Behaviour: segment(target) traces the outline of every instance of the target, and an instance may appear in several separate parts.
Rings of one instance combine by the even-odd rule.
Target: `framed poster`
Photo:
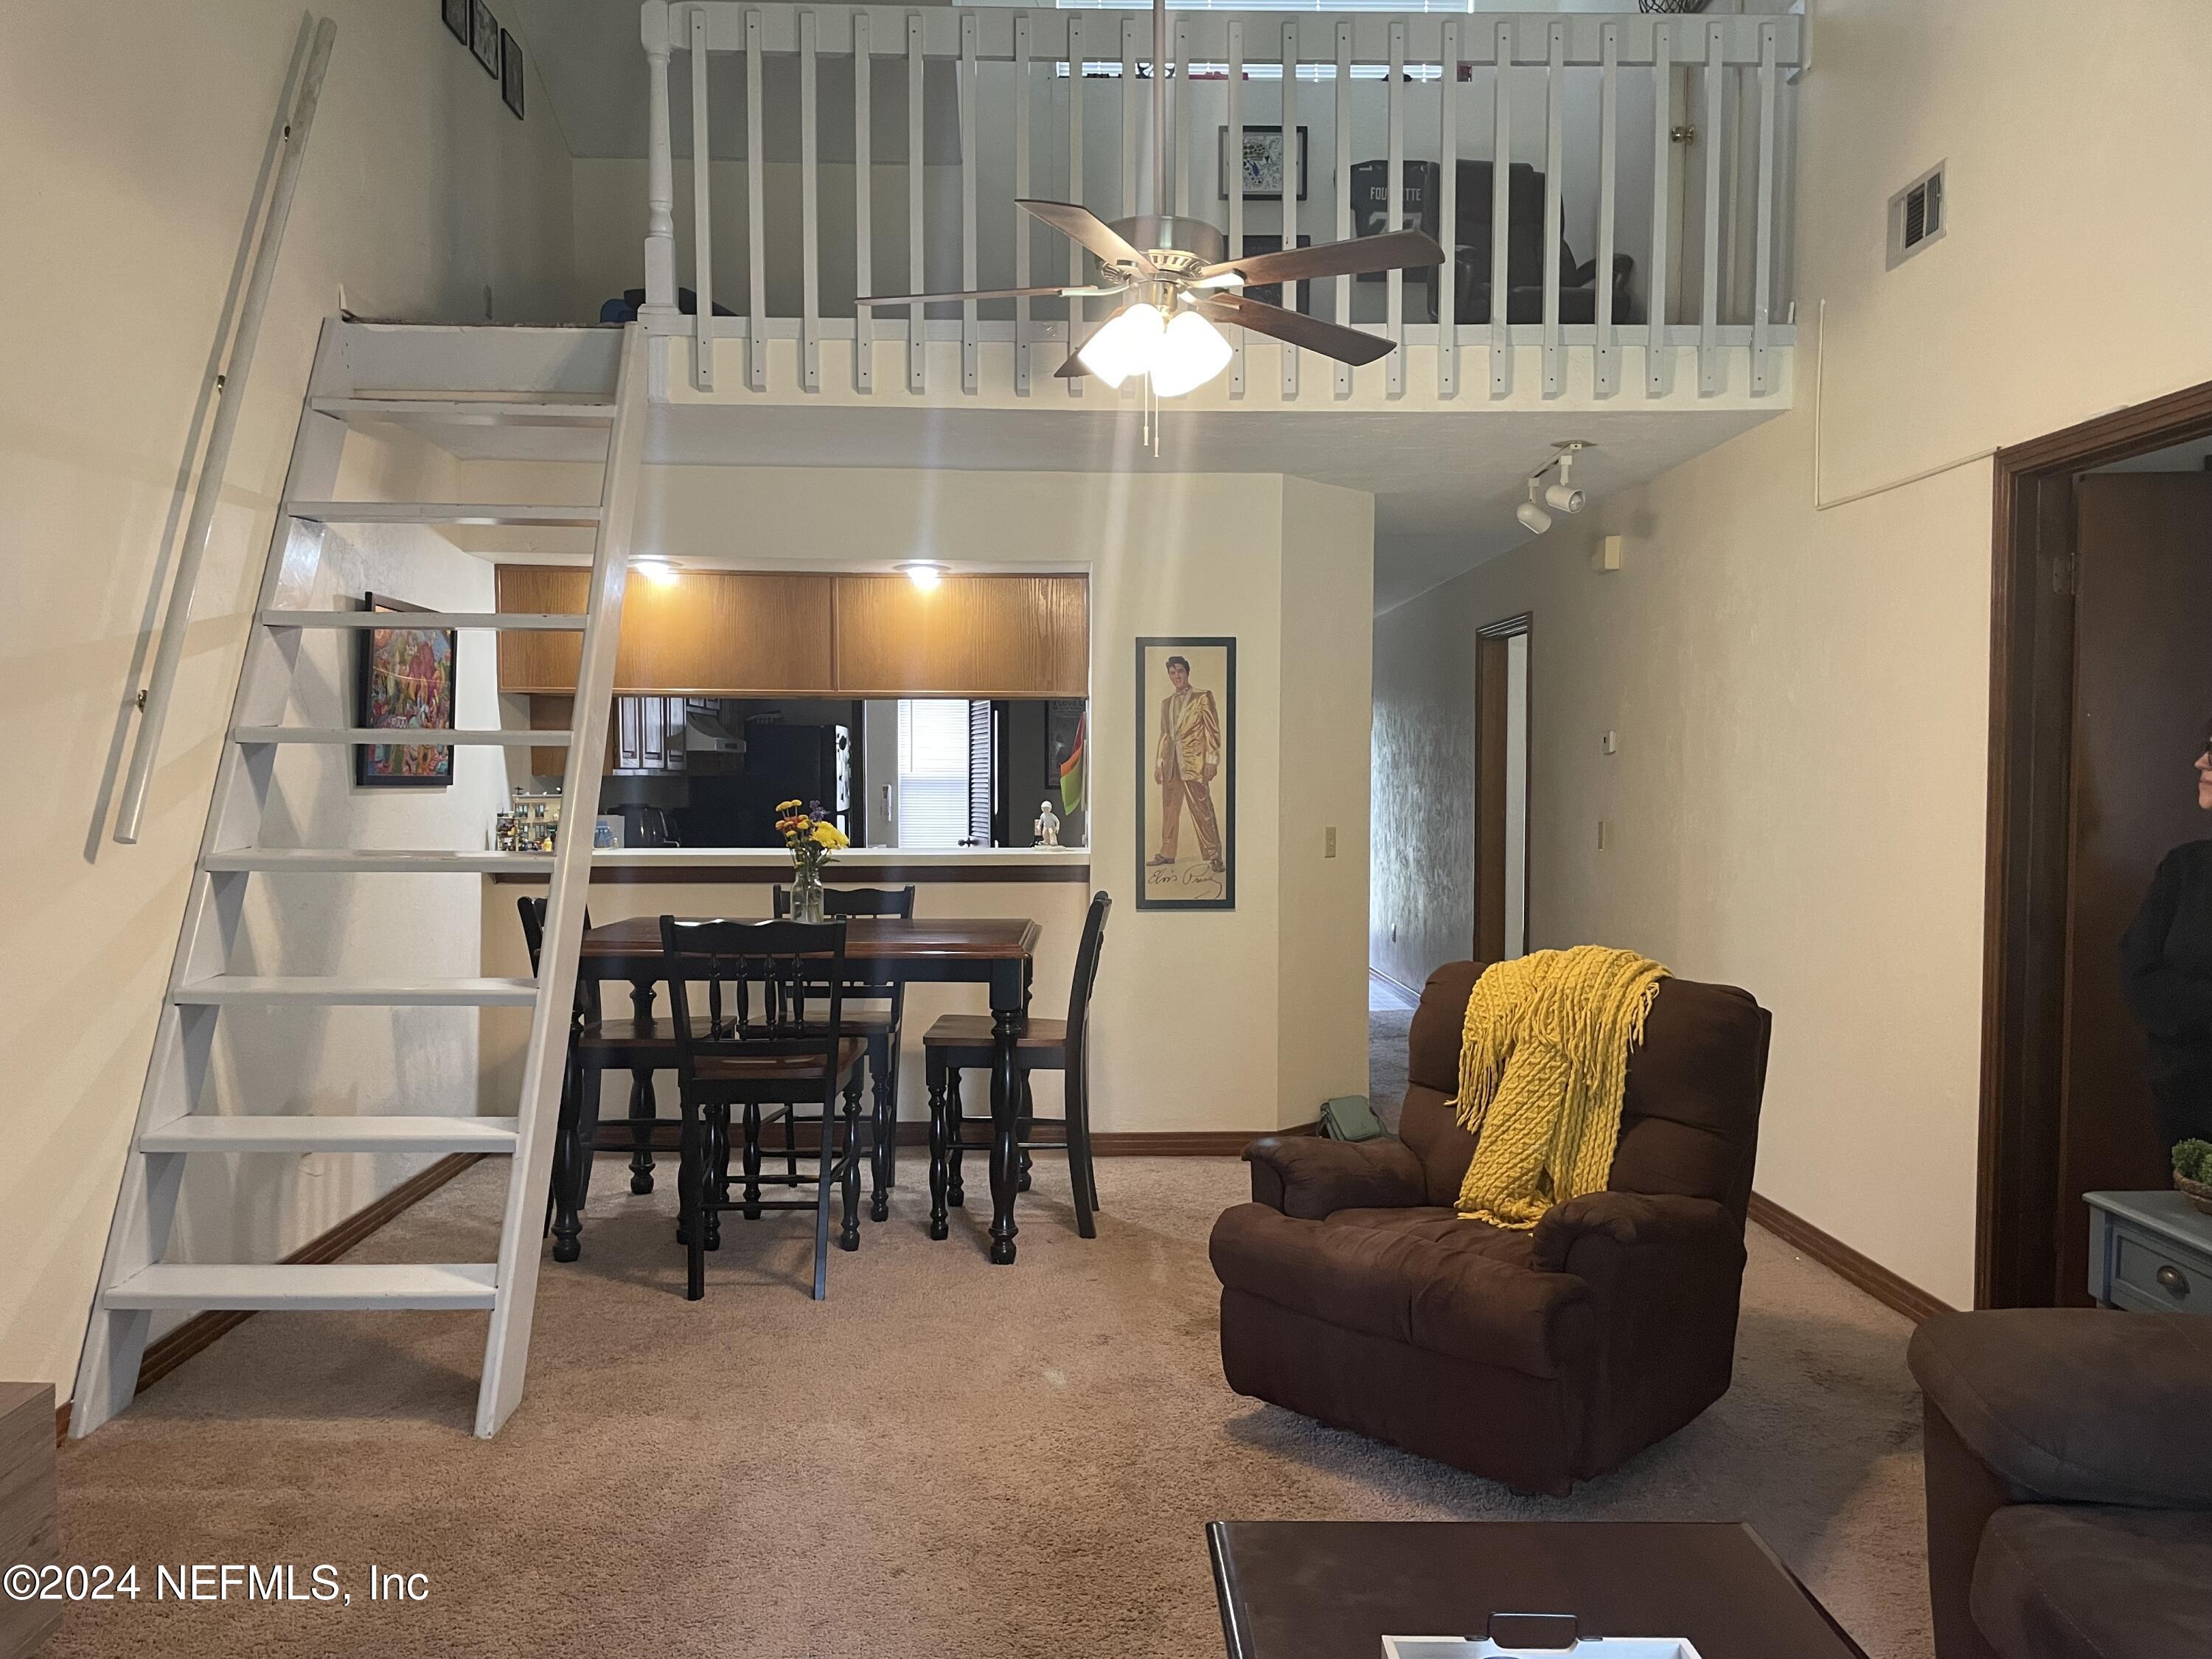
[[[470,44],[470,21],[471,0],[441,0],[442,15],[446,27],[464,46]]]
[[[501,33],[501,82],[503,101],[518,119],[525,117],[525,76],[522,47],[511,32],[502,29]]]
[[[501,27],[496,17],[484,0],[471,0],[471,44],[472,53],[488,74],[497,79],[501,74]]]
[[[1233,909],[1235,906],[1235,639],[1228,637],[1141,637],[1137,640],[1139,908]]]
[[[363,727],[453,729],[454,720],[456,631],[440,629],[411,629],[397,625],[361,629],[356,694],[356,725]],[[356,781],[361,786],[444,787],[453,782],[453,749],[450,746],[395,744],[356,745]],[[424,608],[372,592],[364,596],[363,610],[402,616]]]
[[[1243,197],[1246,200],[1281,200],[1288,174],[1285,140],[1282,127],[1248,125],[1242,127]],[[1296,130],[1296,195],[1300,201],[1308,199],[1308,128],[1301,124]],[[1232,161],[1228,126],[1218,127],[1219,199],[1226,201],[1229,198]]]

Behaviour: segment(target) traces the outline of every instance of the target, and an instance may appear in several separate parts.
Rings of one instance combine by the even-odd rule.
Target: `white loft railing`
[[[1491,396],[1511,392],[1516,348],[1539,347],[1543,395],[1562,395],[1570,351],[1589,351],[1596,397],[1621,393],[1629,349],[1642,348],[1641,396],[1666,397],[1687,364],[1703,396],[1727,389],[1730,357],[1747,351],[1753,395],[1778,389],[1777,349],[1795,342],[1788,259],[1795,70],[1803,46],[1799,17],[1176,10],[1170,15],[1169,203],[1152,201],[1151,20],[1134,10],[755,4],[741,0],[645,0],[641,23],[650,82],[643,321],[653,332],[692,336],[695,383],[713,390],[714,339],[742,340],[744,386],[769,390],[769,340],[795,340],[799,386],[819,389],[824,340],[851,341],[854,389],[873,392],[874,343],[903,343],[908,392],[928,391],[928,341],[959,342],[962,390],[976,392],[983,342],[1011,343],[1018,393],[1058,367],[1085,326],[1084,301],[973,301],[877,313],[853,304],[857,295],[1086,283],[1080,256],[1012,205],[1023,195],[1079,201],[1108,220],[1157,210],[1212,218],[1237,253],[1419,224],[1447,248],[1444,274],[1330,278],[1279,301],[1434,351],[1437,395],[1459,394],[1463,351],[1485,351]],[[1305,194],[1247,195],[1244,169],[1224,165],[1262,128],[1304,132]],[[1283,397],[1299,395],[1299,351],[1239,338],[1228,385],[1240,397],[1251,351],[1279,350]],[[1411,371],[1405,349],[1382,360],[1388,394],[1402,396]],[[688,206],[688,257],[678,262],[679,208]],[[1350,393],[1352,369],[1335,367],[1335,392]],[[679,268],[696,300],[679,307]]]

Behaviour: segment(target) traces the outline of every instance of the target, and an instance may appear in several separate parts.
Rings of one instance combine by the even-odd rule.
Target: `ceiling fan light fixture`
[[[1158,308],[1141,301],[1126,307],[1103,325],[1077,355],[1084,368],[1109,387],[1117,388],[1131,376],[1148,372],[1166,330],[1165,320]]]
[[[1232,348],[1218,330],[1196,311],[1183,310],[1173,319],[1156,344],[1150,368],[1152,387],[1157,397],[1170,398],[1185,394],[1214,378],[1228,367],[1233,356]]]

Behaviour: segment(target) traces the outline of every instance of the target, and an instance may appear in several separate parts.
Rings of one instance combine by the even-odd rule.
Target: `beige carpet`
[[[1079,1240],[1056,1167],[1024,1202],[1019,1264],[988,1267],[972,1207],[945,1243],[927,1241],[918,1166],[858,1255],[834,1255],[829,1303],[807,1299],[802,1219],[728,1220],[703,1304],[684,1303],[670,1191],[631,1199],[619,1163],[602,1159],[581,1263],[545,1267],[526,1402],[495,1442],[470,1437],[482,1316],[264,1315],[221,1340],[61,1460],[65,1559],[86,1563],[281,1562],[336,1565],[352,1605],[116,1605],[74,1611],[52,1655],[896,1656],[1214,1656],[1221,1650],[1200,1527],[1212,1516],[1745,1518],[1753,1522],[1876,1659],[1927,1656],[1916,1396],[1902,1363],[1905,1323],[1763,1234],[1754,1236],[1736,1388],[1698,1424],[1568,1501],[1536,1500],[1231,1395],[1219,1378],[1205,1237],[1214,1213],[1242,1196],[1243,1167],[1231,1160],[1107,1160],[1100,1238]],[[369,1243],[362,1259],[489,1260],[502,1164],[481,1164]],[[368,1603],[369,1565],[428,1574],[427,1601]]]

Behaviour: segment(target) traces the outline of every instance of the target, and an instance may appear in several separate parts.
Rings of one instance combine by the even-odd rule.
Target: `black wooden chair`
[[[881,1222],[888,1218],[890,1189],[896,1185],[896,1109],[902,1024],[904,982],[862,981],[845,985],[845,1030],[866,1039],[874,1091],[874,1109],[871,1140],[872,1219]],[[828,917],[883,917],[912,919],[917,889],[910,884],[902,889],[826,888],[823,892],[824,912]],[[773,893],[774,915],[780,919],[789,915],[789,889],[778,884]],[[789,1162],[793,1147],[787,1118],[785,1151]],[[855,1001],[878,1006],[854,1009]]]
[[[815,1210],[814,1298],[825,1298],[831,1182],[840,1179],[844,1194],[841,1248],[858,1249],[860,1103],[865,1077],[865,1042],[842,1029],[846,922],[685,921],[665,915],[660,923],[682,1114],[679,1237],[688,1248],[686,1299],[704,1297],[705,1252],[719,1246],[720,1214],[733,1208],[755,1219],[765,1210]],[[763,1124],[778,1115],[818,1127],[814,1176],[787,1175],[763,1174],[760,1140]],[[732,1110],[743,1109],[743,1194],[729,1198]],[[817,1189],[812,1200],[761,1198],[763,1184],[801,1187],[811,1180]],[[795,1018],[801,986],[814,988],[823,1012]],[[708,1003],[703,1031],[694,1023],[690,990],[705,984]]]
[[[604,1018],[599,980],[580,971],[577,981],[553,1163],[554,1258],[571,1262],[580,1256],[581,1218],[587,1198],[599,1123],[603,1073],[611,1070],[643,1075],[675,1066],[675,1036],[669,1023],[652,1018],[609,1020]],[[547,899],[524,896],[517,903],[533,976],[539,971]],[[650,1191],[650,1176],[633,1180],[633,1192]],[[592,926],[588,910],[583,925],[586,933]]]
[[[1079,949],[1065,1022],[1024,1016],[1018,1038],[1016,1060],[1021,1098],[1018,1142],[1023,1162],[1018,1184],[1025,1188],[1029,1153],[1033,1150],[1063,1148],[1067,1156],[1079,1232],[1085,1238],[1095,1237],[1094,1212],[1099,1210],[1088,1117],[1087,1020],[1111,898],[1100,891],[1091,899]],[[967,1069],[989,1071],[996,1062],[993,1018],[988,1015],[944,1015],[932,1024],[923,1037],[931,1114],[931,1238],[944,1239],[948,1234],[947,1206],[964,1203],[960,1161],[964,1152],[990,1152],[993,1137],[988,1116],[973,1130],[962,1106],[961,1075]],[[1061,1119],[1037,1119],[1030,1109],[1029,1075],[1039,1070],[1063,1073],[1066,1113]]]

